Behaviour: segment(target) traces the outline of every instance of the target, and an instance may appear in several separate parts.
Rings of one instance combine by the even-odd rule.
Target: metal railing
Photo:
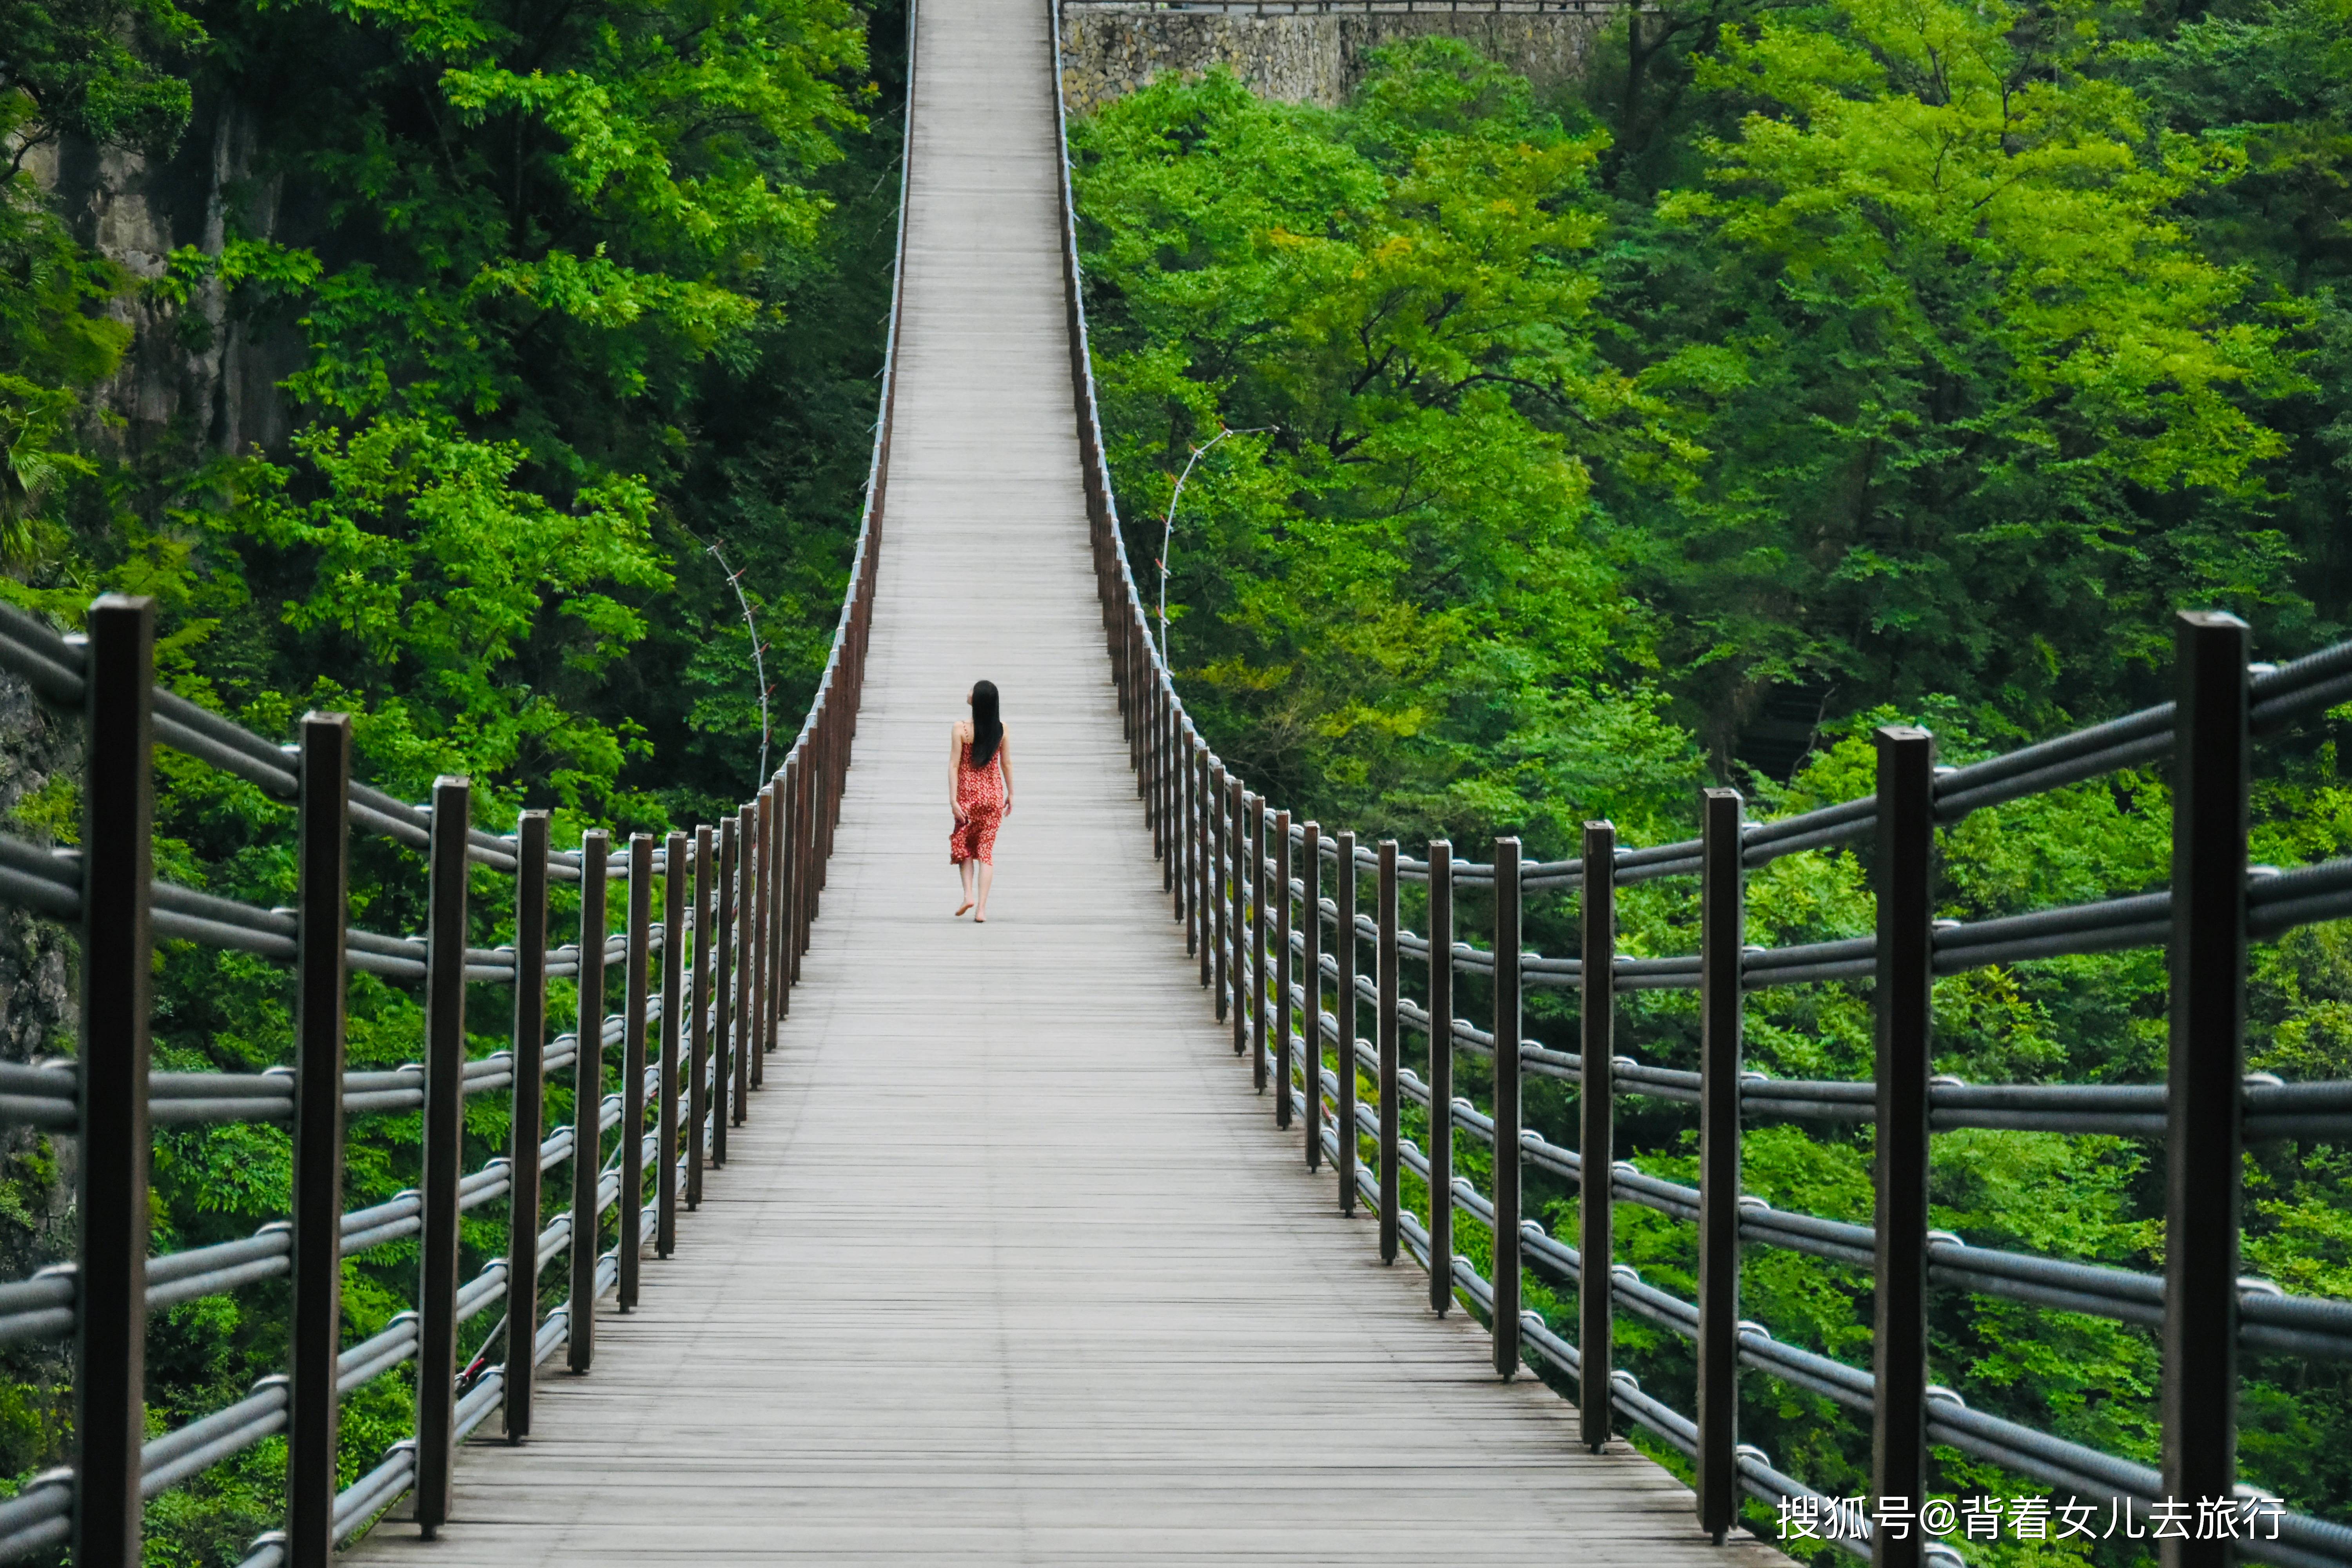
[[[578,851],[552,851],[546,811],[524,811],[511,835],[477,826],[468,780],[444,776],[420,806],[352,781],[350,718],[313,712],[284,747],[153,685],[154,605],[145,599],[101,597],[77,637],[0,605],[0,662],[53,708],[85,720],[84,828],[79,849],[56,850],[0,833],[0,900],[73,928],[81,939],[81,1016],[76,1058],[0,1067],[0,1120],[74,1139],[79,1231],[74,1259],[0,1289],[0,1343],[73,1340],[74,1459],[0,1501],[0,1563],[69,1543],[76,1568],[137,1568],[145,1501],[282,1432],[288,1449],[286,1525],[254,1541],[241,1568],[324,1568],[334,1549],[412,1491],[415,1521],[428,1535],[450,1520],[456,1447],[497,1415],[510,1439],[530,1430],[534,1368],[562,1349],[575,1373],[593,1366],[595,1300],[635,1304],[643,1251],[670,1257],[679,1224],[750,1111],[817,917],[856,726],[884,518],[901,295],[894,263],[891,321],[866,500],[837,627],[810,710],[783,763],[734,815],[665,838],[589,832]],[[205,762],[293,807],[298,892],[292,908],[266,910],[153,878],[154,745]],[[257,1074],[153,1072],[150,1036],[154,944],[164,941],[234,950],[290,965],[296,1000],[291,1063]],[[246,1239],[150,1258],[149,1164],[154,1127],[241,1121],[285,1123],[292,1131],[292,1214]],[[289,1363],[234,1404],[157,1437],[146,1436],[145,1344],[150,1312],[278,1277],[291,1279]],[[427,931],[391,937],[350,925],[349,850],[354,830],[423,849],[429,879]],[[421,1062],[387,1072],[345,1069],[348,976],[354,969],[415,988],[425,1009]],[[422,1110],[421,1186],[345,1213],[344,1169],[351,1119]],[[337,1485],[339,1405],[357,1389],[415,1363],[415,1429],[352,1486]],[[342,1344],[341,1259],[410,1237],[422,1249],[415,1307],[362,1342]],[[515,942],[493,951],[467,946],[474,868],[512,875]],[[461,1171],[466,1100],[501,1089],[511,1097],[508,1152],[470,1173]],[[514,1022],[508,1049],[467,1059],[467,986],[510,986]],[[509,1214],[508,1255],[460,1279],[459,1218],[503,1198]],[[580,884],[578,941],[550,947],[549,886]],[[573,979],[578,1009],[572,1031],[548,1039],[546,984]],[[543,1130],[544,1090],[568,1072],[575,1110],[571,1125]],[[544,1214],[542,1178],[568,1163],[575,1173],[565,1212]],[[498,1307],[506,1314],[461,1368],[460,1328]],[[568,1254],[568,1288],[541,1313],[541,1269]],[[620,970],[621,1011],[605,1014],[607,969]],[[606,893],[624,890],[616,931]]]
[[[1194,727],[1154,645],[1120,533],[1093,384],[1065,133],[1062,238],[1072,380],[1104,626],[1132,765],[1173,914],[1258,1089],[1275,1086],[1275,1124],[1302,1127],[1307,1167],[1334,1164],[1340,1208],[1372,1207],[1384,1261],[1409,1251],[1429,1268],[1432,1309],[1468,1297],[1490,1323],[1495,1370],[1545,1366],[1577,1388],[1581,1438],[1596,1449],[1629,1420],[1691,1458],[1699,1524],[1721,1542],[1748,1498],[1831,1502],[1738,1439],[1738,1369],[1758,1371],[1867,1415],[1873,1433],[1872,1498],[1917,1503],[1930,1495],[1932,1443],[2161,1524],[2180,1499],[2262,1517],[2255,1540],[2166,1540],[2167,1563],[2352,1564],[2352,1529],[2287,1510],[2237,1479],[2235,1410],[2240,1352],[2352,1358],[2352,1302],[2294,1296],[2239,1275],[2242,1152],[2248,1140],[2352,1135],[2352,1082],[2285,1083],[2242,1071],[2247,941],[2352,914],[2352,859],[2281,872],[2246,864],[2251,736],[2352,697],[2352,643],[2275,668],[2248,665],[2246,626],[2226,615],[2179,617],[2176,701],[1959,769],[1938,768],[1926,731],[1882,728],[1874,795],[1774,822],[1748,822],[1736,791],[1705,791],[1700,837],[1646,848],[1621,847],[1607,822],[1587,824],[1576,859],[1528,864],[1517,838],[1498,838],[1488,863],[1460,862],[1442,841],[1422,861],[1275,809],[1226,767]],[[2164,1085],[1969,1085],[1934,1077],[1929,1062],[1935,976],[1980,965],[2162,944],[2171,957],[2169,1079]],[[2168,1168],[2167,1271],[2161,1276],[1976,1247],[1928,1225],[1930,1137],[1961,1126],[2160,1139]],[[2153,1327],[2162,1342],[2164,1464],[2156,1469],[1981,1413],[1928,1380],[1928,1302],[1931,1289],[1970,1291]],[[2169,757],[2176,776],[2172,887],[2142,896],[1959,925],[1935,920],[1934,833],[1972,811]],[[1742,1121],[1759,1117],[1875,1123],[1877,1205],[1870,1226],[1778,1211],[1739,1188]],[[1747,1070],[1741,1053],[1743,997],[1758,988],[1852,978],[1874,981],[1874,1082],[1790,1082]],[[1873,1365],[1853,1367],[1779,1341],[1738,1310],[1741,1246],[1786,1247],[1869,1271],[1876,1315]],[[1878,927],[1874,937],[1759,951],[1744,942],[1744,871],[1784,855],[1870,838]],[[1696,1188],[1661,1180],[1613,1157],[1615,1104],[1632,1095],[1697,1105],[1701,1178]],[[1618,956],[1613,908],[1619,887],[1678,875],[1696,878],[1699,952],[1664,959]],[[1668,1070],[1621,1056],[1614,1035],[1617,994],[1662,987],[1698,992],[1701,1069]],[[1680,1300],[1612,1259],[1612,1205],[1638,1204],[1697,1226],[1697,1301]],[[1697,1409],[1687,1416],[1647,1394],[1611,1360],[1616,1311],[1657,1322],[1695,1347]],[[1580,894],[1580,958],[1521,952],[1523,899],[1550,889]],[[1529,1074],[1578,1085],[1577,1150],[1521,1124],[1521,1082]],[[1527,1167],[1577,1186],[1580,1246],[1558,1240],[1521,1211]],[[1579,991],[1577,1052],[1524,1037],[1522,999],[1531,986]],[[1874,1531],[1866,1518],[1842,1546],[1885,1565],[1959,1559],[1925,1531]],[[1485,1278],[1452,1245],[1457,1213],[1517,1241],[1518,1263]],[[1522,1307],[1522,1268],[1574,1290],[1575,1342]],[[1455,1050],[1496,1059],[1491,1115],[1452,1091]],[[1485,948],[1454,940],[1454,892],[1490,889],[1494,925]],[[1454,1173],[1455,1132],[1501,1151],[1488,1193]],[[1455,973],[1486,976],[1495,1000],[1486,1027],[1454,1012]],[[1399,886],[1426,884],[1429,935],[1400,929]],[[1427,1082],[1400,1061],[1405,1030],[1433,1039]],[[1406,1101],[1429,1110],[1426,1151],[1401,1136]],[[1426,1222],[1399,1201],[1406,1171],[1430,1193]],[[1425,1006],[1400,994],[1408,962],[1425,975]]]

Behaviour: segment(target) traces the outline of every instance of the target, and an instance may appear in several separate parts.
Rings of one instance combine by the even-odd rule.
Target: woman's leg
[[[974,906],[974,860],[966,858],[957,863],[962,888],[962,902],[955,912],[959,916]]]
[[[974,912],[975,920],[985,921],[988,897],[992,881],[993,868],[992,861],[981,860],[976,862],[966,862],[967,868],[976,863],[978,867],[978,902]]]

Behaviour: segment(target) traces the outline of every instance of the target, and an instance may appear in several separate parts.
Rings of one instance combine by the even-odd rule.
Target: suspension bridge
[[[70,1551],[81,1568],[137,1563],[143,1501],[282,1433],[289,1502],[243,1568],[320,1568],[335,1551],[440,1568],[630,1561],[1757,1564],[1787,1560],[1738,1526],[1758,1501],[1885,1565],[1959,1561],[1953,1545],[1886,1512],[1932,1492],[1931,1442],[2155,1533],[2183,1500],[2211,1500],[2199,1531],[2153,1543],[2169,1563],[2352,1563],[2352,1532],[2239,1482],[2232,1425],[2240,1354],[2352,1357],[2352,1306],[2240,1279],[2238,1161],[2248,1141],[2352,1133],[2352,1085],[2248,1079],[2241,1044],[2247,941],[2352,912],[2352,862],[2273,871],[2246,865],[2248,736],[2352,696],[2352,645],[2274,669],[2247,664],[2246,628],[2223,616],[2183,617],[2176,702],[1955,771],[1919,731],[1884,731],[1874,795],[1771,824],[1710,791],[1699,839],[1630,847],[1595,823],[1571,860],[1416,856],[1282,812],[1225,771],[1158,662],[1117,525],[1087,365],[1052,14],[1029,0],[924,0],[914,18],[899,258],[882,416],[851,584],[820,694],[782,768],[739,814],[691,832],[551,850],[545,813],[485,832],[460,779],[414,806],[351,780],[348,723],[314,714],[287,748],[152,689],[152,606],[101,600],[79,640],[0,611],[0,665],[88,723],[88,832],[75,852],[0,837],[0,898],[80,931],[85,1003],[78,1061],[0,1067],[0,1118],[79,1141],[75,1262],[0,1288],[0,1342],[74,1341],[77,1459],[0,1500],[0,1563]],[[1930,1079],[1933,976],[1986,963],[2161,943],[2172,951],[2174,1045],[2166,1084],[1968,1086]],[[2165,1276],[1979,1247],[1927,1228],[1928,1140],[1956,1126],[2159,1139],[2173,1173]],[[1959,1289],[2150,1326],[2163,1337],[2165,1453],[2154,1467],[1976,1411],[1930,1382],[1927,1300]],[[1933,921],[1933,832],[1974,809],[2170,757],[2179,802],[2170,889],[1971,925]],[[154,879],[151,757],[160,743],[242,777],[296,807],[302,897],[267,911]],[[147,979],[155,942],[198,942],[290,963],[299,1001],[290,1073],[152,1073]],[[295,1213],[250,1238],[151,1258],[146,1162],[154,1126],[244,1120],[292,1129]],[[222,1411],[151,1432],[141,1378],[148,1313],[279,1276],[290,1279],[289,1366]],[[957,921],[944,847],[947,728],[978,677],[1003,687],[1019,787],[989,924]],[[1778,1083],[1741,1070],[1740,996],[1758,986],[1868,978],[1880,1028],[1875,1082]],[[1738,1127],[1758,1115],[1877,1124],[1877,1215],[1869,1226],[1780,1213],[1739,1194]],[[1872,1365],[1832,1362],[1738,1318],[1741,1248],[1787,1247],[1871,1271],[1877,1318]],[[1742,868],[1862,837],[1873,843],[1878,934],[1764,952],[1743,944]],[[1850,1512],[1738,1438],[1743,1374],[1833,1398],[1872,1426],[1872,1513]],[[396,939],[350,926],[346,856],[355,832],[410,844],[430,866],[429,930]],[[425,1059],[394,1072],[346,1069],[342,1015],[352,970],[421,988]],[[1703,1180],[1686,1188],[1611,1159],[1614,1104],[1630,1094],[1697,1107]],[[358,1211],[343,1202],[349,1121],[421,1110],[421,1186]],[[1698,1300],[1687,1302],[1609,1259],[1613,1205],[1643,1204],[1697,1227]],[[1612,997],[1660,986],[1699,994],[1701,1069],[1647,1066],[1617,1051]],[[352,1343],[340,1305],[341,1259],[414,1237],[421,1256],[415,1310]],[[1695,878],[1702,952],[1664,959],[1614,952],[1618,887]],[[339,1402],[388,1374],[415,1379],[416,1430],[354,1480],[335,1467]],[[1693,1344],[1697,1408],[1678,1412],[1611,1365],[1612,1321],[1628,1313]],[[1520,1263],[1575,1302],[1572,1324],[1528,1310],[1519,1268],[1480,1268],[1456,1244],[1473,1229],[1517,1240]],[[1579,957],[1521,952],[1522,900],[1560,891],[1579,900]],[[1522,1038],[1522,996],[1541,986],[1579,993],[1576,1052]],[[1579,1085],[1575,1148],[1521,1118],[1527,1076]],[[515,942],[470,948],[467,901],[487,881],[512,889]],[[468,1054],[467,997],[513,996],[510,1047]],[[466,1101],[506,1092],[514,1115],[505,1148],[468,1142]],[[1578,1189],[1563,1235],[1525,1204],[1527,1173]],[[1504,1062],[1484,1108],[1453,1091],[1463,1057]],[[461,1219],[504,1204],[506,1249],[470,1249]],[[1687,1487],[1626,1441],[1636,1429],[1689,1458]],[[550,883],[580,887],[578,933],[550,930]],[[1463,1142],[1509,1151],[1483,1185],[1458,1173]],[[577,982],[576,1018],[546,1017],[549,979]],[[573,1090],[572,1122],[544,1126],[545,1087]],[[1402,927],[1400,885],[1423,887],[1423,933]],[[1475,898],[1486,930],[1455,930],[1455,889]],[[1457,974],[1492,1005],[1463,1017]]]

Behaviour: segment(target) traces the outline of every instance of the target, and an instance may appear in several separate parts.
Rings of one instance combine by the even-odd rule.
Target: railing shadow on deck
[[[2278,668],[2248,664],[2248,627],[2222,614],[2179,617],[2175,701],[1958,769],[1938,767],[1926,731],[1882,728],[1874,795],[1778,821],[1748,821],[1736,791],[1705,791],[1700,838],[1643,848],[1619,846],[1609,823],[1587,824],[1576,859],[1528,864],[1508,837],[1478,864],[1433,841],[1424,860],[1275,810],[1224,765],[1192,723],[1154,644],[1120,531],[1093,385],[1061,81],[1058,6],[1054,14],[1066,302],[1075,408],[1105,631],[1124,730],[1172,915],[1259,1090],[1274,1083],[1276,1126],[1302,1129],[1306,1167],[1335,1166],[1339,1208],[1371,1207],[1385,1261],[1407,1249],[1429,1269],[1433,1310],[1466,1298],[1490,1327],[1495,1370],[1541,1367],[1576,1388],[1581,1439],[1598,1451],[1624,1417],[1691,1458],[1699,1524],[1719,1543],[1740,1520],[1742,1495],[1830,1525],[1841,1548],[1885,1565],[1962,1561],[1922,1523],[1935,1443],[2119,1511],[2166,1540],[2166,1563],[2352,1564],[2352,1529],[2288,1510],[2236,1479],[2234,1417],[2240,1350],[2352,1360],[2352,1301],[2294,1296],[2239,1275],[2242,1150],[2248,1140],[2352,1135],[2352,1081],[2287,1083],[2242,1071],[2247,940],[2352,914],[2352,858],[2280,872],[2246,864],[2251,737],[2352,697],[2352,642]],[[1931,1076],[1932,980],[1988,963],[2158,945],[2171,950],[2169,1079],[2164,1086],[1968,1085]],[[2169,1173],[2167,1269],[2162,1277],[1972,1246],[1928,1226],[1931,1134],[1958,1127],[2113,1134],[2163,1142]],[[1981,1413],[1928,1380],[1928,1299],[1940,1287],[2151,1326],[2162,1339],[2164,1463],[2160,1470]],[[2173,885],[2166,891],[1966,924],[1935,921],[1934,832],[1971,812],[2169,756],[2176,773]],[[1740,1189],[1740,1131],[1747,1116],[1876,1124],[1875,1224],[1864,1226],[1777,1210]],[[1778,1082],[1743,1068],[1742,996],[1761,987],[1874,979],[1874,1082]],[[1737,1439],[1737,1379],[1743,1365],[1861,1413],[1872,1421],[1875,1516],[1841,1507]],[[1875,1300],[1874,1363],[1857,1368],[1781,1342],[1738,1314],[1741,1246],[1789,1248],[1869,1270]],[[1743,871],[1783,856],[1872,840],[1876,936],[1767,951],[1744,944]],[[1614,1101],[1633,1095],[1697,1105],[1702,1178],[1696,1189],[1648,1176],[1612,1156]],[[1699,992],[1702,1069],[1670,1071],[1620,1056],[1612,1037],[1615,993],[1671,987]],[[1609,1259],[1614,1203],[1637,1204],[1697,1226],[1698,1301],[1675,1298]],[[1695,877],[1701,951],[1662,960],[1615,956],[1614,890],[1630,883]],[[1698,1409],[1674,1411],[1610,1363],[1614,1312],[1643,1316],[1694,1344]],[[1522,1308],[1520,1268],[1485,1278],[1451,1244],[1456,1212],[1517,1241],[1520,1265],[1576,1291],[1575,1343]],[[1523,898],[1579,892],[1581,960],[1521,952]],[[1579,1084],[1579,1150],[1558,1147],[1520,1120],[1522,1074]],[[1579,1052],[1560,1052],[1521,1035],[1528,987],[1579,990]],[[1578,1186],[1580,1251],[1521,1213],[1525,1166]],[[1452,1092],[1454,1051],[1496,1059],[1499,1041],[1519,1071],[1496,1071],[1491,1116]],[[1495,924],[1486,948],[1454,940],[1454,891],[1491,889]],[[1519,1155],[1497,1163],[1491,1194],[1453,1173],[1455,1132]],[[1489,1028],[1454,1014],[1454,973],[1487,976],[1496,997]],[[1399,882],[1427,884],[1429,934],[1399,929]],[[1400,1063],[1401,1035],[1436,1027],[1427,1083]],[[1427,1152],[1400,1136],[1403,1100],[1431,1110]],[[1406,1170],[1431,1194],[1426,1223],[1399,1201]],[[1400,996],[1400,968],[1426,966],[1426,1007]],[[1374,915],[1360,912],[1359,874],[1373,882]]]
[[[80,938],[82,1016],[74,1059],[0,1066],[0,1121],[75,1139],[79,1234],[74,1259],[0,1289],[0,1343],[73,1339],[74,1463],[30,1479],[0,1507],[0,1563],[69,1545],[77,1568],[133,1568],[142,1561],[144,1501],[284,1432],[288,1440],[286,1524],[255,1540],[241,1568],[324,1568],[335,1550],[412,1493],[414,1520],[428,1535],[451,1521],[456,1447],[496,1415],[514,1441],[530,1431],[534,1370],[561,1349],[574,1373],[593,1364],[594,1300],[635,1304],[645,1248],[665,1259],[759,1087],[817,916],[856,733],[883,531],[900,321],[907,164],[902,155],[898,252],[869,478],[844,601],[814,702],[782,764],[735,814],[666,838],[589,832],[576,852],[550,849],[548,812],[530,811],[504,836],[477,826],[468,780],[444,776],[420,806],[352,781],[350,718],[312,712],[283,747],[153,685],[154,604],[110,595],[92,605],[85,635],[70,637],[0,605],[0,662],[55,710],[83,716],[86,742],[82,847],[58,850],[0,833],[0,900],[72,928]],[[290,909],[263,909],[152,878],[152,748],[160,742],[292,806],[299,893]],[[296,1001],[292,1064],[259,1073],[153,1073],[149,1037],[156,942],[229,949],[291,966]],[[293,1214],[247,1239],[150,1258],[149,1168],[154,1127],[275,1123],[291,1130]],[[144,1345],[150,1312],[278,1277],[291,1279],[289,1364],[238,1402],[159,1436],[146,1436]],[[392,937],[349,925],[349,848],[353,829],[423,851],[429,879],[427,931]],[[345,1022],[352,970],[416,988],[425,1015],[421,1063],[375,1073],[345,1070]],[[422,1110],[422,1187],[352,1213],[342,1207],[348,1120]],[[338,1410],[343,1398],[415,1361],[416,1429],[351,1487],[337,1486]],[[415,1307],[359,1343],[342,1344],[341,1260],[414,1236],[422,1251]],[[466,945],[476,870],[513,877],[516,942],[491,951]],[[502,1089],[511,1095],[509,1148],[470,1173],[461,1171],[466,1102]],[[488,1058],[467,1058],[467,992],[478,984],[511,988],[512,1045]],[[460,1218],[504,1197],[510,1214],[508,1253],[460,1280]],[[549,882],[581,884],[579,940],[550,947]],[[546,983],[574,978],[580,1001],[572,1031],[546,1038]],[[575,1118],[542,1137],[543,1089],[569,1068]],[[543,1176],[594,1169],[551,1220],[542,1210]],[[541,1270],[568,1254],[568,1287],[542,1315]],[[506,1313],[460,1366],[461,1330],[497,1307]],[[623,1008],[605,1015],[606,968],[620,967]],[[605,894],[614,879],[626,890],[619,931],[612,930]],[[913,105],[915,5],[908,5],[908,100]],[[606,1058],[617,1053],[618,1091],[604,1091]]]

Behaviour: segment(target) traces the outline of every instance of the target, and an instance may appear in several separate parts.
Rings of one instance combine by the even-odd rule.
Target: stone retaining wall
[[[1062,6],[1064,91],[1071,113],[1083,114],[1140,88],[1165,72],[1196,75],[1223,63],[1256,93],[1273,99],[1337,107],[1362,79],[1371,49],[1399,39],[1433,36],[1462,37],[1490,58],[1528,77],[1540,93],[1581,75],[1588,51],[1604,19],[1598,15],[1558,12],[1389,11],[1275,15],[1237,12],[1154,10],[1145,6],[1067,0]]]

